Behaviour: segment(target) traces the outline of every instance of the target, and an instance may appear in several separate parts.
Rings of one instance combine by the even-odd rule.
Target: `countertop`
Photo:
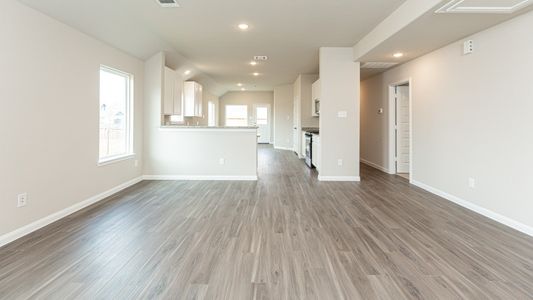
[[[303,132],[307,132],[318,135],[319,133],[319,128],[315,127],[302,127],[302,130]]]
[[[163,125],[159,128],[166,129],[212,129],[216,130],[217,129],[256,129],[259,127],[255,126],[205,126],[197,126],[177,125]]]

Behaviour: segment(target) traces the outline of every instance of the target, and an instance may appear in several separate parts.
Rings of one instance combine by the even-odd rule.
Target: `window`
[[[214,103],[210,101],[209,103],[208,101],[208,126],[216,126],[216,108]]]
[[[248,107],[245,105],[226,105],[226,110],[225,112],[226,118],[225,122],[226,126],[247,126],[248,124]]]
[[[99,146],[99,161],[100,163],[122,158],[132,155],[132,101],[133,97],[132,88],[133,84],[132,75],[116,70],[102,66],[100,69],[100,97]]]
[[[256,110],[256,124],[259,125],[268,125],[268,108],[266,107],[257,107]]]

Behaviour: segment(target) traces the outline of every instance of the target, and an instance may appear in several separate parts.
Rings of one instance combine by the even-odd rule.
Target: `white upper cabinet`
[[[180,78],[178,74],[173,70],[165,66],[164,74],[163,87],[163,115],[182,115],[182,83]]]
[[[320,79],[318,80],[312,84],[312,105],[311,103],[312,109],[312,116],[318,117],[319,115],[320,108],[321,88]]]
[[[202,117],[203,113],[202,111],[203,99],[203,87],[199,83],[192,81],[186,81],[184,84],[184,117]]]

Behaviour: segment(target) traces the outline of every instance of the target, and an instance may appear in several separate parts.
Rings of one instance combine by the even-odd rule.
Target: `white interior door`
[[[296,99],[293,99],[293,151],[297,153],[299,153],[299,142],[300,138],[298,130],[298,118],[299,114]]]
[[[397,86],[396,89],[396,153],[397,161],[396,165],[397,173],[409,173],[410,157],[410,118],[409,103],[410,99],[409,90],[409,86]]]
[[[258,139],[258,143],[262,143],[266,144],[270,143],[271,135],[271,110],[269,104],[260,104],[254,106],[254,114],[256,126],[258,126],[258,134],[260,135]]]

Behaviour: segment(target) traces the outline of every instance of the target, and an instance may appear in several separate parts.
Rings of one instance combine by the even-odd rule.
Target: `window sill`
[[[122,161],[131,159],[135,157],[135,153],[131,153],[133,154],[122,155],[120,156],[116,156],[108,158],[102,159],[98,161],[97,166],[103,166],[116,163]]]

